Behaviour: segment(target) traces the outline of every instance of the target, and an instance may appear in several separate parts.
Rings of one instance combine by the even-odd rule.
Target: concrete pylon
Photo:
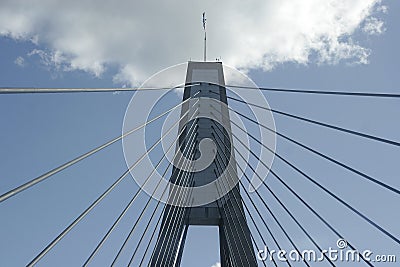
[[[249,267],[258,266],[253,248],[250,231],[244,213],[239,187],[236,166],[236,161],[230,147],[232,138],[230,130],[229,113],[226,107],[227,101],[223,69],[221,62],[189,62],[186,77],[186,86],[184,90],[183,101],[192,97],[201,97],[215,99],[222,103],[219,108],[221,117],[225,122],[225,128],[211,119],[207,118],[202,118],[182,123],[180,129],[186,127],[179,139],[181,153],[186,157],[193,160],[201,156],[198,146],[202,139],[209,138],[215,142],[217,152],[213,162],[206,168],[197,172],[181,171],[174,166],[170,180],[173,184],[189,187],[198,187],[214,182],[226,168],[229,179],[235,183],[232,189],[222,197],[203,205],[192,207],[182,207],[168,204],[165,208],[158,238],[151,258],[150,267],[163,267],[180,266],[188,229],[190,225],[218,226],[219,235],[221,267]],[[184,198],[190,202],[192,195],[181,196],[175,190],[170,190],[169,198],[179,197]],[[190,105],[182,105],[181,115],[187,114],[187,109],[191,108]],[[194,140],[194,150],[188,149],[192,144],[190,138]],[[219,184],[219,190],[224,190],[225,184]],[[209,109],[203,106],[198,109]]]

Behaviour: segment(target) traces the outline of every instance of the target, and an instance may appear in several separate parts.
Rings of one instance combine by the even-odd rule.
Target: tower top
[[[206,34],[206,14],[207,13],[203,12],[202,20],[203,24],[204,36],[204,63],[206,60],[206,42],[207,44],[206,39],[207,41]]]

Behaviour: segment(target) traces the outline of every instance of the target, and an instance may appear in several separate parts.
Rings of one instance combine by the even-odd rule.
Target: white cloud
[[[388,12],[388,6],[382,5],[381,5],[377,7],[377,11],[381,12],[385,14],[389,13]]]
[[[221,267],[221,264],[219,262],[215,264],[210,267]]]
[[[367,19],[363,29],[364,32],[370,35],[377,35],[381,34],[386,31],[385,27],[384,26],[384,22],[374,17],[372,17]]]
[[[350,38],[356,31],[361,30],[366,34],[378,34],[384,30],[382,21],[373,17],[376,12],[387,13],[387,7],[382,5],[381,0],[272,0],[188,1],[184,0],[170,1],[104,1],[86,0],[54,1],[42,0],[33,1],[13,0],[3,0],[0,4],[0,35],[16,39],[31,41],[47,48],[43,53],[36,51],[32,54],[39,56],[43,63],[65,71],[79,69],[99,76],[110,66],[117,66],[119,71],[115,76],[115,81],[136,83],[145,79],[151,74],[162,68],[191,59],[202,59],[203,37],[201,15],[204,9],[207,13],[207,30],[209,59],[222,57],[223,63],[243,69],[260,68],[268,70],[281,63],[292,62],[303,64],[314,62],[321,64],[335,64],[341,61],[368,63],[369,50]]]
[[[38,56],[40,58],[40,62],[44,65],[48,67],[53,67],[57,69],[61,69],[61,68],[65,71],[67,71],[69,67],[65,66],[67,60],[62,54],[60,51],[56,51],[50,52],[38,49],[34,49],[26,55],[30,57],[34,56]]]
[[[24,67],[25,65],[25,59],[22,57],[20,56],[16,58],[14,62],[14,63],[20,67]]]

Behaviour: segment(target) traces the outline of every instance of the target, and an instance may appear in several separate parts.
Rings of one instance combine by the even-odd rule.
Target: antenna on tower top
[[[204,61],[206,61],[206,39],[207,41],[206,34],[206,14],[207,13],[203,12],[203,21],[202,19],[203,23],[204,37]]]

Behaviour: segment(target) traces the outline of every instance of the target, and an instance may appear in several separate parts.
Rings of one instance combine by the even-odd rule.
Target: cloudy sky
[[[61,71],[82,70],[99,77],[113,67],[113,77],[116,82],[128,82],[135,83],[144,79],[161,68],[192,59],[202,59],[202,30],[201,13],[207,10],[207,30],[209,42],[209,59],[221,58],[225,64],[246,70],[259,68],[267,70],[286,62],[294,62],[300,64],[335,64],[342,62],[357,64],[367,64],[371,52],[368,46],[358,44],[357,35],[374,36],[382,34],[385,30],[384,17],[389,8],[379,0],[329,1],[310,0],[300,1],[287,0],[253,1],[177,1],[169,2],[149,1],[121,1],[117,3],[109,1],[38,1],[2,1],[0,15],[0,35],[22,42],[32,42],[36,47],[17,58],[15,63],[22,66],[27,62],[39,59],[43,64]]]
[[[207,12],[208,59],[213,61],[217,58],[245,72],[260,86],[332,90],[382,92],[398,92],[400,88],[398,78],[400,41],[398,34],[400,4],[396,1],[362,0],[344,0],[154,1],[60,1],[42,0],[30,1],[0,0],[0,86],[83,87],[135,86],[163,68],[190,60],[201,60],[203,56],[203,32],[201,14]],[[130,93],[112,94],[40,95],[0,95],[0,159],[1,165],[0,193],[5,192],[120,134],[125,111],[131,97]],[[4,203],[0,203],[0,214],[4,214],[0,223],[0,262],[7,266],[20,266],[26,264],[100,194],[126,169],[121,146],[117,145],[104,154],[98,156]],[[395,140],[400,140],[398,121],[400,110],[398,101],[386,100],[266,94],[269,104],[275,108]],[[277,130],[288,134],[400,189],[400,184],[395,167],[400,156],[399,149],[326,130],[276,116]],[[278,139],[277,151],[299,164],[347,201],[356,206],[395,235],[400,237],[400,230],[396,223],[400,218],[392,212],[398,205],[400,198]],[[74,266],[82,263],[99,240],[98,232],[105,232],[129,199],[135,186],[133,180],[128,180],[108,200],[40,262],[42,266]],[[302,183],[299,177],[280,162],[274,162],[274,167],[356,245],[382,253],[397,253],[399,246],[309,184]],[[189,233],[182,266],[218,266],[218,249],[217,230],[194,227]],[[334,246],[337,238],[271,178],[271,186],[297,215],[324,247]],[[139,210],[139,205],[128,217],[94,263],[109,262]],[[266,191],[262,191],[271,207],[278,213],[302,249],[313,248]],[[273,229],[279,232],[272,219],[268,217]],[[121,262],[129,258],[129,250]],[[272,242],[265,231],[266,241]],[[290,243],[282,240],[289,250]]]

